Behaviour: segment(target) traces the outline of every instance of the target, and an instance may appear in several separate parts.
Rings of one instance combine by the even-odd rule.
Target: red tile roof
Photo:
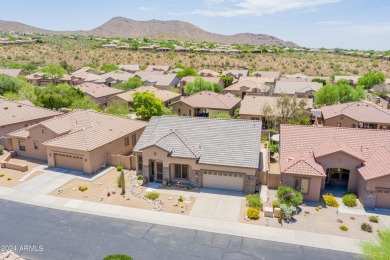
[[[381,147],[381,148],[366,160],[361,168],[357,168],[359,172],[365,180],[375,179],[378,178],[390,175],[390,152],[389,148],[387,148]]]

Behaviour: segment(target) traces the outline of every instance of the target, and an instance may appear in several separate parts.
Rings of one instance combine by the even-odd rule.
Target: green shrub
[[[278,200],[280,201],[280,204],[286,204],[287,206],[291,206],[298,207],[298,205],[302,204],[303,200],[303,198],[302,194],[298,191],[291,188],[292,187],[281,185],[283,186],[279,186],[277,193]]]
[[[182,196],[180,195],[178,199],[178,202],[183,202],[184,200]]]
[[[328,193],[328,194],[323,195],[323,199],[325,204],[330,207],[339,207],[339,204],[335,198],[332,194]]]
[[[370,222],[378,223],[379,220],[377,216],[370,216],[369,219]]]
[[[262,203],[259,194],[250,194],[246,196],[246,201],[249,206],[249,207],[253,208],[257,208],[257,209],[261,208]]]
[[[343,231],[348,231],[348,227],[344,226],[346,225],[341,225],[339,228]]]
[[[0,174],[0,177],[4,177],[4,174]]]
[[[345,194],[342,198],[343,204],[349,207],[356,207],[357,205],[357,196],[353,193],[349,193]]]
[[[144,178],[145,177],[141,174],[140,174],[138,175],[137,176],[137,180],[143,180]]]
[[[114,254],[112,255],[107,256],[102,260],[133,260],[133,258],[127,255],[121,254]]]
[[[83,192],[84,191],[88,190],[88,187],[86,186],[79,186],[79,190]]]
[[[0,145],[0,155],[2,155],[4,151],[4,147]]]
[[[259,219],[259,213],[260,213],[259,209],[255,208],[248,208],[247,210],[247,214],[248,218],[255,220]]]
[[[8,181],[12,180],[12,177],[8,177],[7,179]]]
[[[273,209],[276,208],[280,208],[280,202],[278,200],[274,200],[272,203],[272,207]]]
[[[155,200],[159,198],[160,194],[156,192],[150,192],[146,194],[145,197],[150,200]]]
[[[280,207],[282,212],[283,218],[284,219],[288,222],[290,222],[293,217],[297,212],[297,207],[293,206],[294,205],[281,204],[281,206]]]
[[[116,167],[117,171],[121,172],[124,168],[122,167],[124,166],[119,165]]]
[[[366,223],[362,223],[361,228],[362,230],[367,232],[372,233],[372,226],[370,224]]]
[[[121,176],[122,175],[117,176],[116,182],[118,187],[121,188],[122,187],[122,183]]]
[[[390,254],[390,229],[385,229],[383,230],[378,230],[378,240],[376,241],[370,240],[361,242],[360,246],[363,252],[365,259],[374,260],[382,260],[389,259],[388,257]]]

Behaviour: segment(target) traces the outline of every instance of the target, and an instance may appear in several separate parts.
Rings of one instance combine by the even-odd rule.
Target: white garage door
[[[63,168],[73,170],[84,172],[83,162],[83,158],[82,157],[78,155],[66,154],[61,154],[57,153],[55,154],[54,155],[55,163],[55,167]]]
[[[390,208],[390,189],[377,189],[376,196],[376,205],[374,205],[378,208]]]
[[[205,172],[203,175],[203,187],[207,188],[222,189],[238,191],[243,191],[244,181],[244,177],[242,174],[234,173],[230,173],[210,172]]]

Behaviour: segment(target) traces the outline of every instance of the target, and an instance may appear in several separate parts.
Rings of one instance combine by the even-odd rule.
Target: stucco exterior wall
[[[367,181],[366,189],[370,191],[375,191],[377,187],[378,188],[390,188],[390,176],[387,176],[383,177]]]
[[[47,154],[46,147],[41,144],[45,142],[60,136],[43,126],[37,126],[29,130],[31,138],[18,138],[12,137],[12,140],[14,151],[16,151],[19,156],[21,156],[47,161]],[[21,151],[19,148],[18,140],[25,140],[25,151]],[[38,149],[34,149],[34,143],[36,140]],[[42,130],[44,131],[42,134]]]
[[[328,168],[339,168],[348,169],[350,172],[349,176],[348,187],[347,188],[349,192],[356,192],[358,187],[358,177],[359,173],[358,173],[356,168],[361,165],[361,161],[342,152],[339,152],[331,154],[318,158],[316,158],[316,160],[324,169],[325,173]]]
[[[304,199],[304,200],[311,201],[319,201],[320,199],[321,187],[322,179],[324,178],[318,177],[311,177],[303,175],[297,175],[283,174],[282,172],[282,183],[289,186],[294,188],[295,179],[297,178],[301,178],[310,179],[309,188],[309,189],[308,193],[304,194],[302,194]]]
[[[324,126],[328,126],[337,127],[339,122],[341,125],[341,127],[347,127],[351,128],[353,127],[353,123],[356,127],[358,127],[359,121],[353,119],[344,115],[340,115],[342,116],[338,116],[324,120]],[[374,124],[378,124],[378,128],[379,130],[380,126],[387,126],[387,129],[390,129],[390,124],[382,123],[373,123]],[[373,122],[362,122],[365,123],[371,123]]]
[[[125,100],[116,96],[112,97],[107,100],[107,105],[111,105],[112,103],[116,103],[116,102],[122,105],[126,105],[129,106],[129,103]]]
[[[172,109],[174,113],[183,116],[195,116],[196,112],[196,108],[190,106],[184,103],[179,101],[171,105]],[[239,107],[239,104],[238,104],[231,109],[210,109],[206,108],[206,112],[208,112],[210,118],[213,114],[214,115],[222,113],[227,113],[232,116],[233,116],[236,108]],[[180,113],[179,111],[180,108]]]

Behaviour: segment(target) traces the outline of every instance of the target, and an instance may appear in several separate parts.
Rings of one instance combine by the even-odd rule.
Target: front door
[[[149,176],[154,178],[153,179],[155,178],[155,163],[154,161],[150,161],[149,170]],[[152,182],[152,179],[151,180]]]
[[[163,164],[159,162],[157,162],[157,176],[156,180],[158,181],[162,181],[163,179]]]

